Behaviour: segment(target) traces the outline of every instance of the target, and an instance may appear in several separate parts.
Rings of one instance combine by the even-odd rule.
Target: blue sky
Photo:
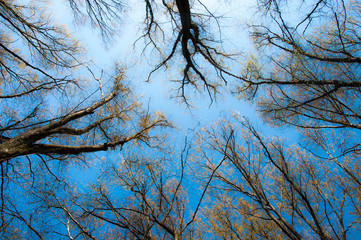
[[[80,26],[73,22],[70,10],[67,6],[65,0],[49,0],[49,5],[53,9],[51,15],[55,22],[66,25],[72,34],[88,50],[88,65],[94,72],[95,76],[99,77],[104,69],[102,87],[110,87],[112,82],[111,72],[114,62],[119,62],[124,66],[128,80],[136,94],[140,96],[145,106],[149,105],[150,112],[160,111],[164,112],[168,119],[174,123],[176,129],[169,131],[170,139],[167,143],[170,147],[174,146],[174,155],[166,156],[174,160],[167,162],[166,168],[171,170],[171,174],[179,176],[180,153],[187,135],[189,131],[189,144],[193,148],[192,129],[200,130],[222,118],[228,119],[233,115],[249,118],[252,125],[263,135],[270,138],[275,137],[285,138],[285,146],[299,143],[299,135],[295,129],[284,127],[276,128],[264,123],[258,115],[255,104],[238,99],[230,93],[235,84],[230,81],[228,85],[221,89],[221,93],[217,97],[217,101],[212,102],[206,92],[200,93],[189,89],[189,97],[194,107],[189,108],[184,104],[172,98],[171,85],[169,81],[176,73],[182,70],[182,66],[177,64],[177,58],[172,61],[170,71],[166,71],[162,68],[152,75],[151,82],[146,82],[148,74],[162,59],[150,46],[142,55],[144,44],[143,38],[134,45],[137,38],[142,34],[144,11],[141,1],[129,3],[128,9],[124,14],[122,26],[112,45],[105,46],[98,31],[90,28],[89,25]],[[239,73],[242,65],[253,52],[257,54],[253,46],[250,42],[246,24],[254,20],[259,21],[252,13],[252,2],[232,1],[212,1],[201,1],[216,15],[222,16],[220,23],[222,31],[218,33],[216,27],[214,32],[224,41],[223,46],[226,52],[238,53],[237,60],[232,63],[232,72]],[[87,183],[95,183],[99,174],[107,161],[120,163],[127,157],[127,153],[134,154],[136,150],[146,157],[153,159],[164,153],[154,149],[138,148],[133,149],[131,144],[127,144],[121,151],[100,152],[90,156],[88,168],[80,167],[75,163],[67,169],[67,175],[78,185],[80,190],[89,191]],[[187,189],[190,196],[190,212],[194,210],[203,189],[194,180],[193,172],[188,172],[183,185]],[[97,89],[98,83],[90,77],[85,91],[93,92]],[[51,96],[53,101],[48,104],[62,107],[62,99]],[[201,163],[206,162],[207,157],[195,155],[193,157]],[[215,162],[223,158],[217,153],[213,153]],[[122,197],[122,193],[127,191],[123,189],[112,193]],[[206,145],[202,145],[204,152],[212,154]],[[207,177],[206,171],[199,170],[199,175]],[[162,46],[167,54],[167,41]],[[77,95],[72,97],[80,101],[82,96]],[[242,143],[241,133],[236,135]],[[92,97],[100,97],[100,93],[98,92]],[[211,73],[206,77],[215,78]],[[346,139],[341,133],[340,138],[344,140]],[[355,146],[358,140],[355,133]],[[90,74],[85,69],[84,75]],[[290,161],[295,161],[291,154]],[[321,151],[315,148],[315,152]],[[195,167],[198,171],[200,166]],[[125,127],[121,126],[117,130]]]
[[[190,97],[195,108],[187,108],[184,104],[171,99],[169,76],[161,69],[151,77],[151,82],[145,82],[148,74],[152,69],[155,61],[159,61],[159,57],[155,57],[150,47],[145,53],[141,54],[143,47],[143,38],[134,45],[135,40],[141,35],[142,24],[144,7],[140,1],[134,1],[127,5],[121,28],[113,43],[107,47],[103,43],[99,33],[96,29],[90,29],[88,25],[80,26],[74,24],[69,7],[60,0],[49,0],[52,10],[52,17],[56,23],[65,24],[70,30],[75,38],[79,40],[87,50],[88,56],[94,64],[93,69],[99,69],[110,70],[114,62],[124,63],[127,68],[126,73],[138,95],[155,111],[159,110],[165,113],[183,133],[189,128],[193,128],[198,125],[209,124],[223,116],[235,113],[248,118],[260,128],[266,130],[272,136],[276,135],[287,136],[286,130],[273,130],[263,124],[261,120],[257,117],[257,113],[251,103],[237,99],[229,93],[232,83],[225,87],[218,97],[218,101],[212,103],[206,93],[196,93]],[[208,0],[203,2],[214,15],[223,17],[220,20],[222,38],[224,42],[224,47],[240,54],[238,59],[247,58],[245,54],[254,51],[249,39],[248,32],[246,28],[247,23],[254,21],[256,16],[251,13],[254,6],[254,1],[225,1],[221,2],[214,0]],[[233,71],[240,71],[235,62]],[[295,136],[293,131],[290,136]]]
[[[142,24],[144,5],[136,1],[125,14],[124,21],[119,33],[115,38],[113,44],[106,47],[100,36],[99,32],[95,29],[91,29],[88,25],[80,26],[74,24],[69,7],[61,0],[49,0],[52,10],[52,17],[56,23],[66,25],[74,37],[86,48],[88,56],[91,61],[90,66],[99,77],[101,69],[105,71],[103,84],[107,83],[106,72],[111,72],[114,62],[121,62],[127,67],[126,74],[138,95],[142,97],[144,104],[149,104],[151,111],[161,111],[165,113],[168,119],[174,123],[177,129],[172,131],[171,142],[178,146],[180,151],[186,135],[189,129],[200,128],[211,124],[223,117],[229,117],[233,114],[249,118],[256,128],[269,137],[280,136],[295,140],[296,132],[287,128],[277,129],[265,124],[257,115],[255,108],[251,103],[240,100],[230,94],[230,88],[234,87],[231,83],[225,87],[218,97],[218,101],[211,102],[206,93],[196,93],[190,97],[194,104],[194,108],[187,108],[185,104],[171,99],[169,77],[162,68],[153,75],[150,82],[145,82],[149,73],[154,66],[154,62],[160,60],[153,56],[151,47],[144,54],[140,54],[144,46],[142,38],[134,47],[134,43],[141,34],[141,29],[145,26]],[[223,5],[215,1],[203,1],[211,11],[224,17],[219,20],[222,27],[222,37],[225,47],[240,54],[240,59],[247,56],[242,53],[253,51],[253,47],[249,39],[246,24],[253,20],[252,7],[253,1],[244,2],[236,1],[226,1]],[[93,161],[88,169],[74,168],[68,175],[76,179],[79,187],[93,181],[98,174],[103,161]],[[98,153],[94,155],[100,159],[110,157],[116,160],[122,159],[122,153],[117,151],[110,153]],[[241,71],[235,62],[233,71]],[[94,86],[98,86],[94,80]],[[198,197],[193,200],[197,201]]]

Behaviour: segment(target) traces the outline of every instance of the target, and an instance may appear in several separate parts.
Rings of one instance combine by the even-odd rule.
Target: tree
[[[327,160],[295,146],[287,147],[277,139],[267,140],[263,137],[246,121],[237,122],[243,129],[236,129],[234,125],[225,121],[213,128],[209,128],[201,137],[204,142],[202,153],[208,161],[203,167],[214,175],[215,180],[212,184],[215,196],[213,201],[214,207],[211,205],[207,207],[206,216],[209,220],[209,224],[215,234],[226,238],[273,239],[285,238],[290,239],[307,239],[311,238],[324,239],[344,239],[356,237],[360,230],[360,209],[359,205],[361,177],[359,173],[360,163],[358,155],[348,156],[330,156]],[[217,157],[223,159],[217,161]]]
[[[210,237],[225,239],[310,239],[340,239],[355,238],[361,230],[360,210],[360,144],[358,140],[360,127],[359,34],[360,7],[357,1],[300,1],[300,16],[292,13],[292,20],[286,21],[289,13],[281,0],[259,1],[259,11],[267,21],[260,25],[252,24],[251,36],[261,51],[258,59],[252,58],[245,66],[243,74],[235,74],[224,61],[234,55],[222,50],[222,39],[215,39],[214,25],[220,30],[218,19],[201,1],[145,1],[144,33],[145,49],[150,45],[159,53],[159,62],[149,76],[163,67],[175,70],[175,61],[182,60],[176,95],[189,104],[187,87],[191,86],[197,91],[205,90],[212,100],[228,76],[238,79],[237,92],[256,102],[266,122],[276,125],[297,127],[301,132],[302,140],[297,147],[281,140],[264,138],[248,121],[242,118],[219,122],[216,126],[203,129],[196,140],[198,151],[190,151],[187,143],[180,157],[180,171],[175,170],[173,164],[174,155],[159,157],[163,152],[146,148],[175,144],[164,139],[159,131],[159,127],[172,127],[162,114],[153,114],[143,108],[132,93],[121,67],[115,67],[114,75],[102,74],[100,80],[90,66],[80,60],[83,51],[64,29],[54,25],[40,8],[46,6],[37,1],[27,4],[0,0],[0,18],[2,22],[0,45],[1,94],[0,175],[0,231],[2,238],[77,239],[118,238],[141,239],[190,239]],[[77,20],[89,19],[92,25],[98,29],[106,43],[110,43],[127,2],[112,0],[68,0]],[[104,155],[112,164],[103,169],[91,168],[101,175],[90,187],[76,185],[75,166],[81,162],[86,164],[105,162],[102,155],[93,153],[117,148],[122,150],[125,143],[135,143],[134,149],[119,156]],[[195,171],[204,186],[193,209],[187,199],[190,194],[186,181],[194,181]],[[97,87],[91,86],[84,75],[98,83]],[[191,175],[185,170],[189,166],[195,167]],[[217,78],[209,77],[208,66]],[[200,161],[186,164],[188,158]]]
[[[126,239],[198,239],[202,236],[198,226],[199,219],[196,216],[202,202],[206,188],[196,204],[196,208],[192,211],[188,202],[188,194],[185,187],[188,183],[189,174],[187,168],[191,147],[186,138],[185,143],[179,159],[173,160],[174,154],[165,153],[167,154],[156,159],[151,156],[142,156],[138,154],[126,155],[120,164],[118,163],[108,165],[96,184],[92,186],[93,192],[90,197],[84,199],[87,201],[77,204],[82,210],[82,215],[87,215],[99,219],[105,223],[108,229],[112,229],[110,236],[115,239],[123,238]]]
[[[55,118],[45,114],[37,114],[41,111],[46,112],[43,101],[51,100],[44,95],[54,92],[55,97],[60,96],[55,93],[60,90],[62,94],[71,90],[67,85],[79,85],[80,81],[76,80],[75,65],[71,63],[78,61],[79,57],[77,44],[69,40],[69,36],[63,34],[64,30],[52,26],[38,14],[32,12],[38,10],[34,7],[18,5],[5,1],[1,2],[3,9],[2,17],[7,31],[2,39],[2,74],[3,78],[2,89],[3,94],[1,98],[4,106],[2,113],[3,119],[1,130],[0,161],[3,162],[18,156],[33,154],[79,154],[85,152],[102,151],[122,145],[132,139],[137,139],[147,141],[147,134],[149,130],[157,126],[168,125],[163,116],[152,117],[146,112],[142,113],[141,107],[132,95],[129,88],[125,84],[123,71],[118,68],[114,76],[114,86],[109,96],[103,96],[102,88],[97,92],[102,93],[101,99],[88,103],[82,99],[73,99],[80,104],[62,110],[61,114],[54,112]],[[17,37],[16,40],[22,41],[29,46],[29,56],[21,56],[16,51],[10,41],[11,37]],[[124,122],[123,129],[127,122],[139,119],[139,124],[127,133],[107,132],[114,130],[117,123]],[[83,140],[88,139],[88,143],[93,142],[89,145],[85,143],[81,145],[61,144],[65,137],[82,136]],[[24,110],[21,104],[17,110],[13,101],[35,102],[28,104],[29,108]],[[70,76],[56,77],[56,71],[69,71]],[[39,66],[31,65],[25,57],[30,57],[32,62],[38,62]],[[11,104],[12,109],[7,109],[7,104]],[[91,119],[87,119],[90,116],[96,116]],[[35,14],[30,16],[25,14]]]
[[[210,25],[214,24],[218,26],[218,31],[221,31],[219,20],[220,17],[214,15],[202,1],[177,0],[164,1],[144,0],[144,25],[143,35],[137,40],[144,39],[145,43],[144,52],[148,47],[152,47],[152,55],[154,55],[154,51],[158,53],[159,64],[156,64],[148,77],[149,81],[153,73],[163,68],[167,69],[171,69],[172,74],[179,70],[180,74],[175,74],[177,79],[169,79],[169,81],[175,83],[175,92],[174,97],[179,98],[185,103],[190,104],[190,99],[187,89],[188,86],[192,90],[203,92],[206,91],[212,101],[213,100],[223,84],[228,84],[225,75],[232,75],[228,70],[224,60],[230,60],[234,53],[229,54],[222,50],[222,45],[223,39],[219,38],[215,38],[215,29]],[[67,0],[68,3],[73,11],[75,18],[80,24],[89,20],[90,24],[99,30],[106,44],[110,44],[119,30],[124,12],[132,1],[100,0],[83,1]],[[181,62],[180,69],[176,69],[172,65],[174,61]],[[214,80],[208,72],[213,69],[218,78]]]
[[[165,172],[165,162],[160,160],[143,159],[139,157],[136,156],[132,157],[126,157],[120,166],[113,166],[102,178],[98,185],[94,186],[95,192],[89,200],[90,204],[82,204],[85,213],[100,219],[111,226],[112,229],[118,229],[118,235],[113,238],[138,239],[142,238],[149,239],[192,239],[192,230],[186,229],[188,226],[186,221],[187,199],[186,193],[181,185],[183,179],[178,180]],[[109,191],[109,181],[119,188]]]
[[[213,42],[221,42],[221,39],[215,40],[212,36],[213,34],[206,31],[207,23],[213,19],[219,25],[216,15],[215,17],[200,0],[198,2],[204,9],[206,13],[198,13],[192,10],[192,5],[188,0],[162,1],[163,7],[172,26],[172,31],[173,37],[171,38],[172,46],[170,52],[165,54],[161,47],[159,47],[159,42],[154,41],[155,35],[159,32],[164,33],[161,24],[159,24],[154,13],[154,8],[159,5],[154,1],[150,1],[146,0],[146,6],[147,12],[145,21],[147,25],[143,36],[150,40],[147,44],[152,44],[159,53],[166,56],[155,68],[150,74],[159,69],[167,66],[171,59],[176,57],[178,48],[180,48],[181,56],[184,63],[182,78],[179,80],[172,80],[179,84],[178,93],[175,95],[188,103],[188,98],[185,89],[188,84],[193,87],[198,91],[205,89],[211,99],[213,99],[219,90],[221,83],[219,81],[213,81],[202,72],[202,67],[198,63],[200,58],[204,61],[202,65],[208,64],[213,68],[220,79],[225,83],[227,82],[223,74],[228,74],[228,72],[223,64],[224,59],[230,58],[231,54],[228,54],[220,50],[221,45],[217,46],[213,46]],[[166,37],[165,41],[169,41]]]
[[[115,101],[111,101],[116,97],[120,88],[118,78],[112,93],[106,97],[86,108],[66,114],[58,119],[50,119],[48,124],[34,128],[34,124],[30,130],[13,137],[4,139],[1,145],[0,155],[2,163],[16,157],[34,154],[39,154],[50,155],[54,154],[63,155],[75,155],[90,152],[105,151],[109,149],[124,145],[125,143],[135,139],[146,142],[151,138],[147,134],[149,130],[157,126],[164,126],[168,125],[162,115],[154,119],[148,115],[144,115],[140,120],[139,129],[129,130],[128,134],[124,133],[122,134],[111,132],[107,132],[108,129],[113,130],[113,127],[101,126],[108,124],[115,125],[117,121],[126,121],[132,111],[136,110],[137,105],[123,106]],[[85,143],[80,145],[76,145],[60,144],[56,144],[56,136],[60,141],[66,138],[70,138],[73,136],[80,136],[83,138],[89,134],[101,139],[97,141],[87,136]],[[92,119],[94,121],[83,126],[83,122],[79,123],[76,121],[82,120],[87,116],[92,114],[101,107],[105,108],[98,118]],[[40,143],[36,143],[42,140],[46,142],[46,138],[52,138],[51,143]],[[127,88],[120,89],[125,95],[129,94]],[[10,132],[13,128],[9,128],[6,132]],[[86,144],[89,140],[94,144]],[[111,102],[112,107],[106,104]],[[99,142],[104,141],[103,143],[96,143]],[[9,136],[14,135],[10,133]],[[75,127],[82,126],[79,128]]]
[[[39,216],[35,215],[32,221],[37,220],[31,227],[39,238],[52,238],[67,237],[72,240],[81,237],[87,239],[179,239],[191,239],[200,238],[200,233],[196,226],[198,220],[196,216],[198,206],[194,213],[189,212],[188,198],[184,187],[186,174],[185,170],[188,146],[184,149],[179,176],[173,171],[166,170],[169,166],[170,159],[153,159],[136,155],[124,155],[122,162],[113,160],[106,165],[97,181],[84,193],[77,191],[61,191],[47,187],[46,190],[41,186],[34,191],[41,207],[37,209],[44,213],[48,222],[43,225],[39,224]],[[47,232],[43,229],[51,229]]]
[[[279,126],[294,126],[301,130],[302,142],[297,146],[290,146],[286,143],[276,139],[268,140],[257,132],[248,121],[241,119],[236,122],[221,122],[217,127],[209,129],[202,138],[206,144],[202,146],[203,154],[209,162],[205,167],[220,181],[212,182],[215,190],[213,210],[210,205],[205,214],[215,234],[226,238],[275,239],[283,238],[298,239],[308,238],[329,239],[344,239],[356,237],[360,231],[359,198],[360,179],[359,144],[359,99],[360,86],[359,77],[359,35],[357,30],[359,22],[359,5],[357,1],[317,1],[306,4],[300,2],[299,9],[307,13],[299,18],[292,12],[292,20],[287,18],[290,14],[280,1],[260,1],[260,6],[270,21],[261,25],[253,24],[251,34],[258,47],[262,48],[260,60],[253,58],[248,62],[237,90],[239,94],[255,101],[266,122]],[[237,136],[238,131],[237,127],[241,127],[241,135]],[[208,149],[215,151],[212,156]]]
[[[269,122],[276,124],[287,124],[302,128],[337,128],[360,129],[360,117],[359,112],[360,108],[359,99],[361,84],[359,80],[360,56],[359,58],[360,45],[358,29],[360,22],[358,1],[314,1],[310,4],[304,5],[300,2],[300,8],[308,14],[299,16],[292,22],[287,18],[289,14],[278,1],[261,1],[272,23],[268,25],[252,25],[252,35],[258,47],[263,48],[270,53],[267,58],[270,64],[266,64],[264,70],[256,61],[252,60],[247,64],[244,77],[245,81],[239,86],[239,91],[246,90],[249,98],[255,97],[258,91],[265,97],[256,100],[265,119]]]
[[[23,224],[40,238],[40,234],[34,219],[39,218],[38,197],[34,190],[46,181],[55,183],[38,188],[44,193],[71,187],[66,178],[66,164],[82,161],[88,163],[92,158],[85,154],[123,147],[124,143],[131,142],[155,146],[161,143],[163,137],[159,134],[151,134],[152,129],[171,126],[161,113],[153,114],[146,110],[133,94],[126,81],[124,73],[120,66],[116,66],[113,75],[107,74],[109,79],[98,87],[87,87],[89,77],[100,82],[105,80],[96,78],[93,71],[85,63],[80,61],[83,55],[78,43],[71,38],[64,28],[54,25],[49,19],[41,2],[25,3],[4,0],[0,2],[0,18],[2,23],[0,45],[0,69],[1,73],[0,90],[1,117],[0,134],[1,196],[1,232],[5,238],[15,236]],[[88,69],[88,78],[82,69]],[[35,207],[27,209],[26,205]]]

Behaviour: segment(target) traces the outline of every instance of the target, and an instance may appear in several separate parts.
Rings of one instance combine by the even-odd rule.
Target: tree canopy
[[[146,0],[142,1],[98,0],[64,0],[76,25],[95,30],[109,50],[117,44],[118,32],[127,22],[126,14],[131,14],[133,2],[142,4],[143,15],[135,44],[142,44],[143,53],[132,51],[133,55],[152,54],[151,70],[143,77],[142,86],[163,77],[169,84],[162,87],[177,89],[171,96],[181,100],[180,108],[197,111],[190,102],[200,93],[203,102],[216,103],[222,106],[222,95],[241,99],[232,113],[224,113],[217,122],[207,125],[200,123],[187,131],[177,131],[177,122],[185,119],[170,119],[165,115],[173,113],[152,112],[152,100],[148,104],[136,94],[137,87],[122,55],[111,69],[102,69],[99,74],[81,43],[67,30],[72,26],[62,26],[54,21],[48,3],[40,0],[0,0],[0,116],[0,239],[355,239],[361,234],[361,179],[360,142],[361,118],[360,43],[361,9],[359,0],[325,0],[295,1],[261,0],[248,10],[253,17],[246,27],[251,44],[241,43],[235,39],[227,39],[222,21],[229,16],[216,13],[207,0]],[[237,114],[244,100],[258,111],[260,117],[254,119]],[[271,132],[255,126],[265,126],[275,132],[293,132],[292,137],[269,136]],[[216,5],[231,9],[231,2],[219,1]],[[236,52],[228,47],[229,43],[245,51]],[[238,29],[240,17],[229,21]]]

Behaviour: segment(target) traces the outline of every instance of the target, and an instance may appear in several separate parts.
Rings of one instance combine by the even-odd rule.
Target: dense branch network
[[[284,123],[293,125],[302,128],[348,128],[361,129],[361,117],[359,113],[360,106],[357,99],[351,99],[344,96],[358,96],[361,90],[360,73],[361,64],[359,35],[356,29],[360,23],[360,19],[357,13],[359,9],[355,4],[340,4],[323,1],[315,1],[306,16],[301,16],[299,22],[291,25],[287,21],[286,14],[278,1],[263,1],[268,18],[272,21],[273,25],[252,25],[252,36],[257,46],[263,49],[272,49],[276,51],[268,55],[266,67],[262,67],[263,63],[252,58],[247,64],[237,92],[245,95],[250,99],[256,99],[259,93],[268,97],[257,100],[266,119],[277,124]]]
[[[1,39],[0,46],[0,238],[19,239],[23,237],[45,239],[69,238],[102,239],[202,239],[210,237],[226,239],[345,239],[359,236],[361,225],[361,175],[359,132],[361,128],[360,83],[360,4],[356,1],[323,1],[300,2],[306,13],[293,25],[286,20],[282,1],[272,0],[259,1],[262,12],[268,21],[266,25],[253,25],[252,36],[257,46],[263,50],[260,61],[251,59],[247,64],[243,75],[234,74],[223,66],[222,59],[230,56],[220,51],[206,30],[205,18],[216,19],[201,2],[185,0],[167,1],[145,0],[146,15],[144,36],[164,57],[151,74],[160,69],[169,66],[180,57],[182,79],[177,81],[178,96],[187,101],[187,87],[192,86],[197,90],[205,89],[212,98],[224,81],[223,74],[240,80],[238,92],[257,102],[266,122],[281,125],[292,125],[302,129],[301,144],[293,146],[276,138],[269,139],[261,135],[246,118],[235,117],[228,121],[219,121],[212,126],[202,128],[196,135],[193,143],[186,142],[179,158],[172,162],[176,141],[167,141],[158,129],[172,126],[162,114],[149,114],[134,97],[125,83],[123,72],[119,71],[91,94],[85,91],[91,86],[85,86],[76,78],[81,49],[63,30],[41,15],[38,6],[20,4],[14,1],[0,0]],[[118,20],[123,10],[123,2],[115,0],[67,0],[78,18],[89,18],[94,26],[99,28],[105,40],[112,36],[112,20]],[[117,155],[87,154],[122,147],[129,142],[140,143]],[[202,187],[197,196],[198,201],[187,202],[187,194],[199,183]],[[169,54],[164,54],[158,35],[166,42],[169,31],[172,35]],[[206,73],[205,64],[210,65],[220,77],[221,82],[213,81]],[[90,166],[90,176],[100,173],[98,178],[87,179],[87,171],[77,165],[82,160]],[[201,5],[207,14],[196,13],[191,3]],[[158,149],[161,143],[166,143],[172,149]],[[108,90],[109,82],[114,83],[114,87]],[[170,20],[163,25],[163,17]],[[99,81],[91,71],[91,78]],[[163,8],[167,14],[160,14]]]
[[[172,41],[170,53],[164,54],[158,43],[154,41],[154,35],[160,32],[165,35],[160,24],[158,24],[154,11],[155,3],[151,1],[146,1],[147,11],[146,22],[147,26],[144,35],[149,41],[161,54],[167,56],[150,72],[149,77],[155,72],[163,67],[167,67],[173,58],[175,61],[179,50],[181,53],[181,57],[184,61],[184,65],[182,68],[182,79],[173,81],[179,84],[177,96],[188,102],[186,90],[189,85],[199,91],[205,90],[212,100],[222,84],[227,82],[223,74],[227,74],[231,75],[222,64],[224,58],[230,58],[231,54],[228,54],[221,51],[221,45],[217,46],[213,46],[209,43],[221,43],[221,41],[217,41],[207,36],[205,29],[201,22],[205,15],[191,12],[192,8],[188,0],[178,0],[176,1],[163,1],[162,3],[165,8],[173,28],[174,40]],[[222,82],[211,80],[214,77],[208,76],[204,73],[205,67],[208,63],[215,71]],[[217,19],[213,14],[209,12],[205,5],[201,4],[206,10],[210,17],[217,21]],[[201,66],[198,62],[197,59],[203,59],[204,61]],[[199,22],[194,21],[195,18],[201,21]],[[176,11],[174,8],[176,5]]]
[[[68,114],[58,120],[54,120],[47,124],[27,131],[12,138],[4,137],[0,145],[0,156],[1,162],[10,160],[12,158],[32,154],[53,154],[68,155],[79,154],[89,152],[103,151],[120,146],[134,139],[146,141],[145,137],[150,130],[158,126],[170,126],[165,119],[161,116],[157,119],[149,121],[145,124],[137,131],[133,133],[129,133],[124,136],[115,136],[108,139],[108,141],[100,144],[88,145],[66,145],[39,143],[39,141],[43,141],[54,136],[81,136],[86,134],[95,129],[102,129],[101,125],[112,123],[114,119],[123,117],[122,114],[118,116],[115,112],[98,119],[95,119],[94,122],[80,129],[70,127],[72,123],[78,121],[87,116],[93,115],[99,109],[110,103],[117,104],[114,100],[119,93],[123,95],[126,89],[121,87],[120,78],[118,78],[115,83],[113,90],[108,96],[88,107]],[[150,118],[150,116],[144,116],[144,118]]]

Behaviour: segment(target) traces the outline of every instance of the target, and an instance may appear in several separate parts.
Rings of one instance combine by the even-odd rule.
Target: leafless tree
[[[184,63],[182,77],[180,80],[172,80],[179,84],[179,87],[176,96],[182,98],[186,103],[188,98],[186,92],[186,86],[192,86],[198,91],[206,90],[210,98],[213,99],[218,91],[221,85],[227,83],[226,78],[223,76],[229,73],[224,65],[224,59],[229,59],[234,54],[228,54],[222,50],[221,39],[217,40],[211,37],[215,35],[207,30],[209,22],[213,22],[218,25],[218,18],[211,12],[207,8],[200,0],[193,3],[187,0],[183,1],[163,1],[157,5],[155,1],[146,1],[147,8],[145,37],[150,41],[147,43],[153,45],[161,54],[166,56],[156,68],[152,71],[150,75],[154,72],[163,67],[167,67],[171,60],[178,59],[177,54],[181,52],[181,58]],[[167,32],[158,21],[157,16],[154,10],[157,7],[163,7],[167,13],[167,18],[172,26],[172,29],[171,48],[168,54],[160,46],[159,42],[154,40],[156,36],[160,31],[168,42]],[[213,77],[206,75],[204,69],[207,65],[212,66],[219,79],[212,80]],[[193,11],[192,4],[201,6],[206,11],[204,13]]]
[[[0,114],[1,118],[0,125],[0,196],[1,208],[0,215],[2,238],[16,238],[27,230],[42,239],[43,232],[50,231],[51,227],[38,227],[42,224],[50,226],[45,219],[40,219],[40,214],[49,215],[40,204],[41,199],[36,192],[49,193],[59,193],[60,189],[73,189],[67,179],[68,164],[80,162],[90,163],[94,155],[85,154],[116,149],[121,149],[125,143],[131,142],[153,146],[159,146],[162,141],[162,133],[153,134],[151,130],[171,126],[161,113],[151,114],[133,94],[120,67],[115,68],[114,74],[104,74],[103,79],[97,79],[89,67],[88,78],[82,69],[87,66],[79,60],[84,56],[78,43],[71,38],[64,28],[59,27],[50,21],[40,1],[33,4],[14,1],[0,0],[1,35],[0,44]],[[89,79],[105,82],[96,89]]]
[[[113,0],[66,0],[72,10],[76,21],[76,23],[84,24],[90,22],[91,26],[99,30],[102,38],[106,44],[111,44],[112,40],[118,35],[116,33],[120,31],[123,16],[126,9],[128,3],[127,1]]]
[[[215,29],[212,24],[217,26],[220,33],[219,17],[212,13],[202,1],[177,0],[163,1],[144,0],[145,13],[144,22],[145,26],[142,36],[137,40],[144,39],[146,48],[151,46],[153,56],[155,51],[159,53],[160,63],[156,65],[149,75],[148,81],[153,73],[163,68],[168,68],[172,69],[172,74],[176,73],[180,68],[182,74],[174,74],[181,79],[168,79],[172,82],[176,82],[176,90],[175,97],[181,98],[183,102],[190,103],[187,88],[198,91],[206,91],[212,101],[223,84],[227,84],[226,75],[236,77],[227,69],[225,59],[228,59],[237,54],[224,52],[221,38],[215,38],[216,34]],[[124,15],[124,11],[131,2],[130,1],[102,0],[81,1],[69,0],[68,2],[77,20],[88,19],[95,28],[98,28],[106,42],[114,38],[114,33],[119,32],[120,28],[121,20]],[[215,78],[208,73],[211,68],[218,78]]]
[[[361,86],[359,72],[361,60],[359,56],[360,46],[358,26],[360,22],[358,1],[312,1],[306,5],[301,1],[292,5],[292,13],[286,11],[286,7],[278,1],[260,1],[265,10],[269,24],[252,25],[252,35],[258,47],[263,49],[261,61],[251,59],[245,68],[244,79],[237,90],[241,93],[247,93],[247,97],[255,99],[258,103],[261,111],[266,120],[275,124],[287,124],[302,128],[337,128],[360,129],[359,100]],[[298,8],[307,14],[298,14],[293,10]],[[258,92],[261,98],[256,97]],[[293,13],[293,18],[288,17]]]
[[[210,207],[206,215],[215,234],[226,238],[243,239],[277,239],[281,238],[294,239],[307,239],[315,237],[321,239],[352,239],[360,233],[360,177],[359,171],[360,167],[359,154],[338,155],[328,152],[329,157],[325,158],[295,146],[286,147],[284,143],[277,140],[267,140],[263,137],[246,121],[242,121],[237,124],[243,128],[237,129],[231,122],[222,122],[216,127],[208,129],[202,138],[206,144],[202,146],[204,156],[209,160],[205,167],[208,171],[215,172],[213,186],[215,197],[213,203],[215,207]],[[323,154],[319,150],[317,154]],[[218,156],[221,160],[217,160]]]
[[[201,237],[201,233],[197,228],[197,223],[199,220],[197,216],[204,196],[204,192],[200,197],[195,210],[191,211],[188,201],[188,194],[184,185],[187,184],[187,160],[190,149],[186,145],[181,154],[179,173],[167,169],[171,166],[179,165],[167,157],[158,159],[147,158],[135,155],[125,156],[123,162],[119,165],[111,165],[98,182],[93,188],[94,193],[87,203],[79,204],[84,213],[101,220],[112,229],[116,229],[112,238],[141,239],[197,239]],[[109,186],[116,186],[110,190]]]

